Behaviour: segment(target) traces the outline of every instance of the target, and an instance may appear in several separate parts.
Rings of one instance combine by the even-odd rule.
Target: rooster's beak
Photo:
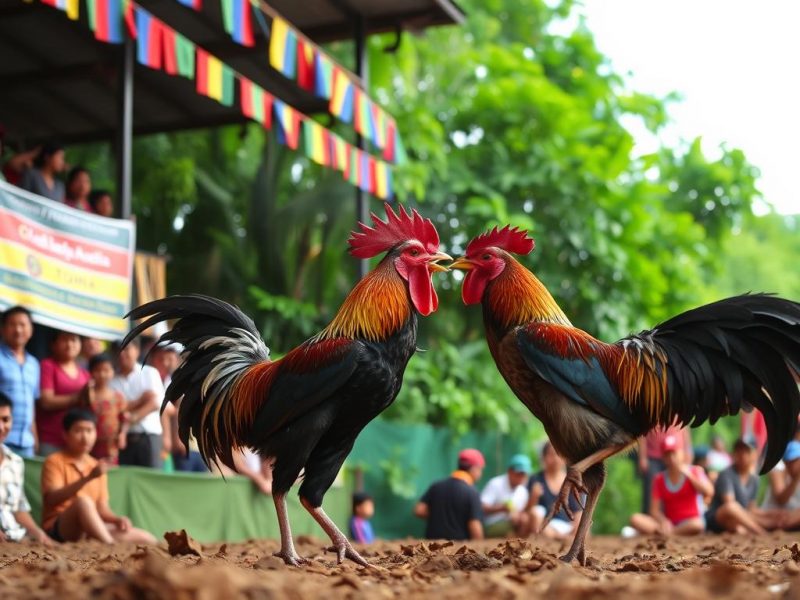
[[[449,267],[450,269],[469,270],[473,269],[475,265],[470,260],[465,257],[460,257],[454,261]]]
[[[431,272],[446,272],[449,270],[448,267],[438,264],[438,261],[453,261],[452,257],[443,252],[439,252],[430,256],[428,263],[428,267]]]

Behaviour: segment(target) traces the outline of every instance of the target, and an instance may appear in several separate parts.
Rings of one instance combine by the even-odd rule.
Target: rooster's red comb
[[[372,212],[371,216],[374,226],[372,227],[359,222],[360,231],[354,231],[348,240],[351,255],[360,258],[370,258],[388,250],[399,244],[412,239],[420,241],[428,252],[435,253],[439,251],[439,238],[437,230],[431,220],[423,217],[414,209],[410,215],[401,204],[398,213],[395,213],[387,202],[385,206],[387,219],[383,221]]]
[[[509,252],[522,255],[530,253],[535,248],[535,241],[527,235],[527,231],[516,228],[507,225],[501,229],[495,228],[474,238],[467,247],[466,254],[469,256],[479,252],[488,247],[497,247]]]

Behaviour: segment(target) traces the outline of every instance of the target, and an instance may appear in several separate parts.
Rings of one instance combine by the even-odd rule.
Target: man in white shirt
[[[162,428],[159,412],[164,396],[164,387],[159,373],[155,368],[138,363],[140,352],[140,343],[137,337],[123,349],[118,351],[117,372],[110,386],[122,394],[128,404],[129,415],[128,419],[129,427],[126,446],[119,454],[119,464],[162,468]]]
[[[532,466],[529,456],[518,454],[511,458],[507,473],[492,478],[486,485],[481,495],[481,501],[485,517],[484,521],[486,537],[503,537],[511,533],[520,537],[527,537],[530,533],[530,516],[525,510],[528,500],[529,493],[525,485],[532,470]]]

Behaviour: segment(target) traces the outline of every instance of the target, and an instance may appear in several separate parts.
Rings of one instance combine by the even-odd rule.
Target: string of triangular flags
[[[195,80],[197,92],[227,106],[234,106],[238,81],[240,111],[244,116],[259,123],[268,130],[275,124],[280,142],[292,149],[299,150],[302,135],[302,151],[313,161],[341,172],[346,181],[384,200],[393,197],[391,166],[347,142],[338,135],[268,92],[203,49],[130,0],[85,0],[89,24],[98,40],[109,43],[123,43],[123,23],[132,39],[137,40],[136,57],[140,64],[169,74]],[[41,0],[46,4],[66,12],[70,18],[77,19],[77,0]],[[197,4],[202,0],[185,0]],[[400,145],[393,147],[396,154]]]
[[[383,158],[391,162],[401,163],[406,158],[394,119],[387,113],[356,83],[348,72],[341,67],[319,47],[311,42],[270,8],[268,15],[272,20],[269,36],[269,61],[271,66],[304,89],[329,101],[329,112],[344,122],[353,125],[354,129],[382,151]],[[254,11],[261,11],[259,0],[220,0],[225,30],[239,44],[250,47],[255,45],[255,38],[253,20]],[[176,0],[181,4],[197,11],[202,11],[202,0]]]

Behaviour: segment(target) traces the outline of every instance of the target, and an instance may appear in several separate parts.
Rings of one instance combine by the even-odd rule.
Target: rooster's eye
[[[419,251],[417,249],[413,249],[410,251],[410,255],[415,257],[419,255]]]
[[[484,254],[482,257],[483,260],[489,260],[491,259],[491,255],[487,254]]]

